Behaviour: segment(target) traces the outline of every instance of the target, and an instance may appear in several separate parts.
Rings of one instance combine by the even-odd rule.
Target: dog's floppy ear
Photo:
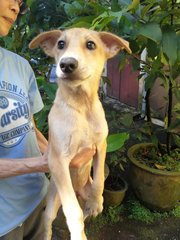
[[[46,54],[52,57],[54,57],[53,49],[57,41],[61,35],[63,33],[59,30],[51,30],[53,31],[44,32],[35,37],[30,43],[29,46],[30,49],[33,49],[40,46],[44,51]]]
[[[105,32],[100,32],[99,35],[104,44],[105,44],[107,53],[107,57],[108,59],[111,58],[116,55],[119,51],[124,49],[129,53],[131,53],[131,49],[129,47],[129,42],[111,33]]]

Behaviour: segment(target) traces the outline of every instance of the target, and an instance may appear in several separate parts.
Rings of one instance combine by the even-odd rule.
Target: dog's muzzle
[[[78,65],[78,61],[74,58],[69,57],[67,58],[62,58],[60,62],[60,67],[63,73],[67,73],[68,74],[72,73],[77,69]]]

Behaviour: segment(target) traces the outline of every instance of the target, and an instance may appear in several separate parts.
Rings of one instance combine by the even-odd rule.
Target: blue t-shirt
[[[27,61],[18,55],[0,47],[0,158],[12,158],[15,162],[17,158],[24,158],[40,156],[40,152],[32,122],[32,115],[42,109],[43,105],[37,86],[34,74],[32,69]],[[47,191],[48,181],[43,173],[33,173],[19,176],[0,179],[0,236],[4,235],[18,226],[28,217],[45,196]]]

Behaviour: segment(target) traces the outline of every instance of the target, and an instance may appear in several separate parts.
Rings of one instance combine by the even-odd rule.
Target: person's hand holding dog
[[[96,146],[94,145],[93,144],[92,148],[85,148],[81,151],[71,160],[70,165],[71,168],[80,168],[88,162],[92,160],[93,157],[96,152]],[[40,162],[41,160],[41,171],[44,172],[49,172],[48,161],[48,149],[42,156]]]

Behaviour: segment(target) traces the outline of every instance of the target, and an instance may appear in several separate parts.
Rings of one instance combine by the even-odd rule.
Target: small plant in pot
[[[121,175],[120,171],[120,167],[123,168],[122,163],[123,156],[120,150],[124,145],[125,141],[129,139],[129,134],[127,133],[118,133],[116,134],[112,134],[108,136],[107,141],[107,149],[106,164],[108,165],[109,169],[109,174],[106,180],[105,181],[104,194],[103,192],[104,198],[104,204],[107,208],[107,206],[112,206],[119,205],[122,201],[128,188],[128,185],[126,181]]]
[[[141,13],[145,21],[141,25],[139,30],[134,39],[138,48],[139,54],[146,46],[147,54],[146,59],[141,66],[141,75],[144,79],[146,94],[146,113],[147,121],[142,129],[143,133],[149,136],[149,140],[150,144],[141,144],[133,146],[128,150],[128,155],[131,162],[130,176],[132,186],[138,198],[150,208],[162,211],[169,210],[179,203],[180,199],[180,103],[180,81],[179,77],[180,63],[179,25],[177,23],[178,19],[178,15],[176,11],[178,8],[178,4],[176,0],[150,3],[146,0],[146,5],[141,6]],[[163,119],[164,125],[160,127],[154,125],[152,119],[152,91],[157,80],[162,81],[158,92],[162,87],[165,93],[164,102],[167,108]],[[148,9],[145,17],[142,12]],[[157,116],[159,112],[155,112]]]

